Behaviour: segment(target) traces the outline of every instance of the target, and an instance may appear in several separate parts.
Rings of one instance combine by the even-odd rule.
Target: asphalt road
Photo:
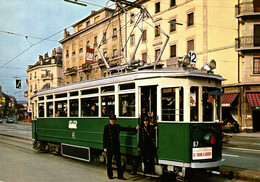
[[[107,181],[106,174],[106,169],[104,165],[97,165],[70,159],[60,156],[56,156],[52,154],[40,153],[33,150],[31,141],[22,140],[14,138],[6,137],[0,135],[0,164],[5,164],[0,166],[0,181],[62,181],[93,181]],[[232,137],[228,143],[223,145],[223,158],[226,160],[224,165],[260,171],[260,138]],[[31,123],[13,123],[15,124],[0,123],[0,132],[9,133],[7,134],[30,138],[31,138]],[[181,180],[186,182],[191,181],[210,181],[214,182],[225,181],[230,181],[220,177],[207,174],[202,174],[198,173],[185,180],[181,179]],[[127,181],[162,181],[162,178],[154,178],[142,176],[143,175],[132,176],[126,172]],[[175,176],[170,176],[165,179],[165,181],[176,181]],[[14,171],[14,173],[10,173],[10,171]],[[30,174],[34,171],[34,175]],[[71,167],[73,165],[75,169]],[[117,179],[112,180],[116,181]]]

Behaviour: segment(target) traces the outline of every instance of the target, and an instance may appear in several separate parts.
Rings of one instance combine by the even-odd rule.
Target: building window
[[[98,16],[94,18],[94,21],[95,23],[99,21],[100,20],[100,16]]]
[[[83,26],[81,25],[78,26],[78,31],[82,30]]]
[[[190,40],[188,40],[187,43],[187,52],[192,51],[190,50],[194,50],[194,39]]]
[[[160,11],[160,2],[156,2],[158,3],[155,3],[155,13],[159,13]]]
[[[187,15],[187,26],[191,26],[194,25],[194,12],[190,13]]]
[[[79,52],[83,52],[83,42],[82,39],[79,43]]]
[[[72,46],[72,55],[75,55],[76,45],[74,43]]]
[[[117,48],[113,48],[113,56],[114,58],[117,57]]]
[[[142,41],[145,42],[147,39],[147,30],[144,30],[143,33],[142,37]]]
[[[98,42],[97,37],[97,35],[95,35],[94,40],[94,47],[97,46]]]
[[[132,34],[130,37],[130,45],[134,45],[135,43],[135,34]]]
[[[160,35],[160,25],[156,25],[155,28],[155,37],[161,36]]]
[[[86,24],[86,27],[89,27],[91,25],[89,20]]]
[[[176,45],[171,45],[170,48],[170,56],[171,58],[176,57]]]
[[[30,80],[32,80],[32,73],[30,73]]]
[[[130,20],[130,24],[133,24],[135,21],[135,15],[133,14],[131,14],[130,18],[131,18]]]
[[[176,6],[176,0],[170,0],[170,7]]]
[[[155,60],[156,60],[160,53],[160,49],[156,49],[158,50],[155,50]]]
[[[173,22],[176,22],[176,19],[173,19],[170,21],[174,23],[170,23],[170,32],[172,32],[176,31],[176,24]]]
[[[113,38],[116,37],[117,37],[117,28],[115,26],[113,29]]]
[[[69,57],[69,47],[66,47],[66,57]]]
[[[260,47],[260,25],[258,24],[256,25],[254,25],[254,46],[256,47]]]
[[[258,58],[254,58],[253,63],[253,74],[260,74],[260,57]]]
[[[37,76],[37,73],[35,71],[34,78],[38,77]]]
[[[145,63],[147,63],[147,52],[143,53],[142,54],[142,61]]]
[[[86,47],[89,48],[90,48],[90,42],[91,41],[87,40]]]

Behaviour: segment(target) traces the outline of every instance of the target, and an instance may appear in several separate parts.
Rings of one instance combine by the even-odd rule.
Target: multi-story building
[[[233,105],[230,109],[240,122],[241,129],[245,130],[256,131],[260,131],[260,89],[260,30],[260,0],[238,0],[237,4],[235,7],[235,16],[239,22],[238,29],[238,34],[235,40],[236,45],[235,49],[239,55],[238,60],[239,71],[238,76],[238,82],[234,84],[228,84],[224,85],[224,89],[225,93],[231,93],[236,96]],[[232,70],[230,68],[230,73]]]
[[[56,87],[61,86],[63,82],[62,65],[62,50],[59,46],[57,49],[53,49],[52,51],[52,55],[50,56],[49,57],[48,52],[44,54],[44,56],[40,55],[38,61],[33,65],[29,65],[27,70],[28,78],[28,105],[29,111],[31,110],[33,101],[32,102],[32,97],[38,90],[45,89],[52,87]]]
[[[107,70],[102,58],[98,51],[98,47],[101,41],[102,47],[101,45],[100,50],[106,59],[110,67],[117,65],[121,62],[120,45],[120,40],[122,39],[119,28],[119,19],[114,9],[107,8],[103,8],[98,11],[92,11],[90,15],[78,22],[72,25],[73,29],[73,33],[71,34],[66,30],[64,30],[64,38],[60,42],[63,47],[63,71],[65,83],[66,84],[103,77],[107,75]]]
[[[234,10],[235,0],[226,1],[224,0],[214,0],[210,1],[204,0],[169,0],[165,1],[159,0],[154,1],[148,0],[138,0],[134,2],[141,4],[148,9],[156,24],[146,18],[143,24],[144,29],[144,33],[142,41],[135,58],[143,60],[149,64],[153,64],[157,56],[162,48],[166,38],[161,30],[170,36],[169,42],[166,47],[161,59],[161,62],[166,66],[178,66],[178,58],[186,55],[191,50],[195,50],[198,56],[197,67],[201,68],[205,62],[209,62],[211,59],[215,59],[217,63],[217,68],[214,73],[220,74],[228,80],[224,83],[237,83],[238,68],[237,61],[238,56],[234,49],[235,47],[234,40],[237,36],[237,21],[234,17]],[[129,10],[129,12],[133,18],[140,12],[136,7]],[[129,57],[134,48],[134,44],[128,43],[128,55]],[[137,39],[141,33],[136,29],[131,36]],[[128,25],[127,33],[131,32],[131,30],[135,23]],[[171,23],[168,21],[182,23],[182,26]],[[229,72],[230,68],[232,68],[233,72]],[[125,22],[129,21],[129,16],[127,16],[128,20]]]

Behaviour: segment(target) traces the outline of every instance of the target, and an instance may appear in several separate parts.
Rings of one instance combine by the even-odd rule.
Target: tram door
[[[156,115],[157,117],[157,86],[143,86],[145,87],[141,87],[141,114],[142,116],[145,112],[147,114],[153,112],[155,117]]]

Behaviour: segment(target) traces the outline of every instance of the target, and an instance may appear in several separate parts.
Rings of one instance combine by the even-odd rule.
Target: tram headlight
[[[190,65],[190,61],[191,61],[189,56],[187,54],[185,57],[184,55],[182,62],[183,66],[185,66],[185,67],[189,65]]]
[[[215,136],[211,133],[206,133],[208,134],[204,135],[204,139],[206,142],[212,144],[210,145],[214,145],[216,143],[216,139]]]
[[[206,71],[209,72],[216,68],[216,62],[213,58],[209,63],[204,63],[203,67],[201,69]]]

